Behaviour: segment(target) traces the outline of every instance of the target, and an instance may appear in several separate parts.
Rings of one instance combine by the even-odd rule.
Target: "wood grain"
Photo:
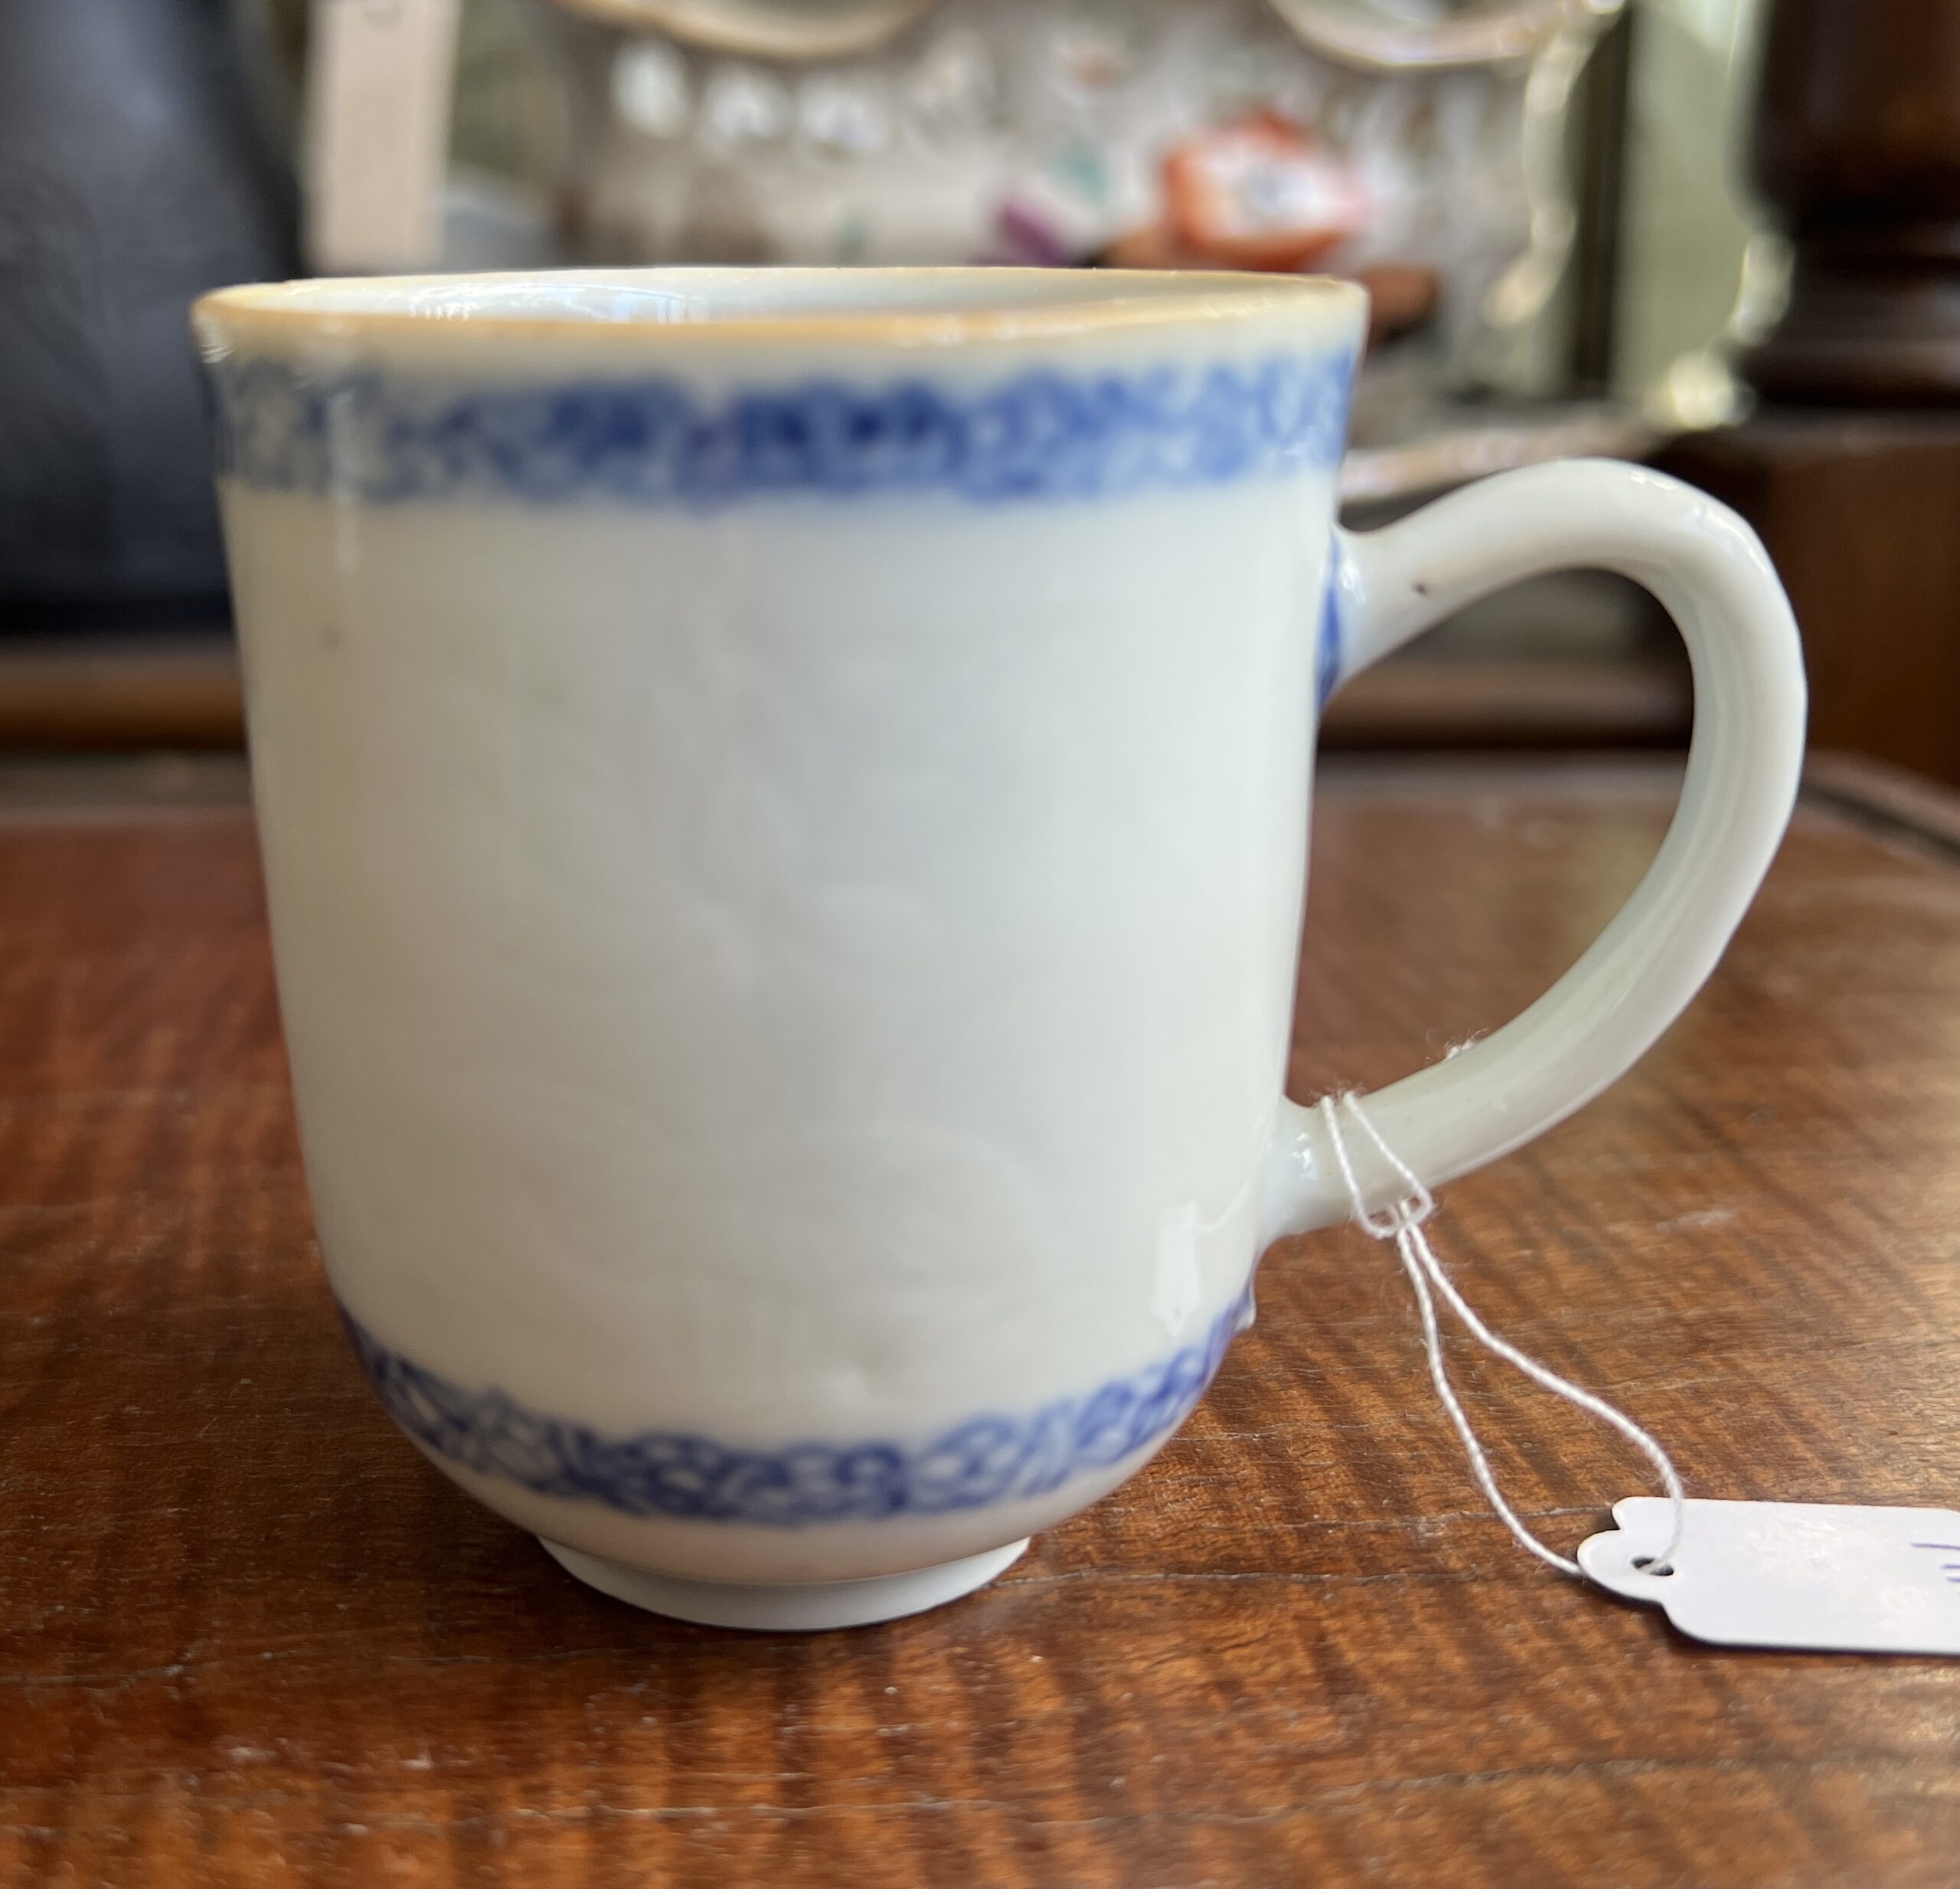
[[[662,1623],[586,1592],[420,1460],[368,1396],[335,1325],[313,1246],[285,1080],[250,817],[207,793],[60,806],[42,784],[0,832],[0,1881],[89,1884],[854,1885],[858,1889],[1299,1884],[1950,1885],[1960,1844],[1960,1669],[1932,1662],[1717,1652],[1527,1562],[1481,1508],[1424,1379],[1410,1307],[1390,1257],[1351,1232],[1276,1249],[1261,1273],[1261,1315],[1197,1417],[1152,1468],[972,1600],[921,1619],[828,1637],[743,1636]],[[1609,1391],[1668,1440],[1700,1494],[1951,1503],[1960,1379],[1960,854],[1893,809],[1868,822],[1843,782],[1802,812],[1770,885],[1710,991],[1632,1078],[1536,1147],[1449,1190],[1440,1242],[1473,1300],[1553,1366]],[[1508,1015],[1577,953],[1638,874],[1667,816],[1665,769],[1613,766],[1333,769],[1324,782],[1293,1082],[1377,1083]],[[1467,1356],[1468,1397],[1521,1507],[1569,1545],[1643,1479],[1622,1451]]]

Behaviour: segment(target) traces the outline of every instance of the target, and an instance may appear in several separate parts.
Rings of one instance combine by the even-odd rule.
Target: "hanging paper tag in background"
[[[1661,1554],[1674,1525],[1673,1505],[1666,1499],[1642,1498],[1619,1501],[1612,1511],[1619,1530],[1592,1536],[1579,1547],[1578,1561],[1589,1578],[1619,1596],[1662,1606],[1676,1629],[1696,1639],[1727,1646],[1960,1655],[1960,1514],[1951,1510],[1690,1499],[1674,1571],[1657,1576],[1635,1565]]]
[[[311,11],[307,111],[306,248],[312,267],[325,273],[375,272],[433,266],[441,260],[442,197],[446,175],[458,18],[458,0],[314,0]]]

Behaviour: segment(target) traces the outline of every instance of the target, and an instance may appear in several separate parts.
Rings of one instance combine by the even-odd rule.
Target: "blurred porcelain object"
[[[812,60],[853,57],[880,46],[930,11],[936,0],[557,0],[566,9],[612,27],[636,31],[655,29],[714,50],[776,60]]]
[[[1407,306],[1437,311],[1421,355],[1429,397],[1470,387],[1521,394],[1562,391],[1568,346],[1558,309],[1575,231],[1568,132],[1573,85],[1619,0],[942,0],[929,8],[633,5],[626,0],[564,0],[577,96],[592,155],[569,190],[591,260],[644,263],[750,258],[792,264],[1120,262],[1422,273],[1436,286]],[[725,137],[706,111],[694,139],[653,144],[635,132],[637,109],[596,78],[593,18],[670,34],[675,54],[701,63],[733,50],[797,90],[801,137]],[[1199,220],[1217,238],[1192,246],[1194,223],[1178,213],[1176,178],[1225,168],[1239,172],[1240,214]],[[763,11],[782,29],[765,48],[750,29]]]
[[[1141,1467],[1187,1415],[1250,1313],[1253,1266],[1271,1240],[1346,1217],[1319,1119],[1284,1096],[1318,704],[1338,683],[1484,592],[1566,565],[1615,569],[1649,585],[1684,629],[1700,699],[1681,813],[1645,882],[1565,979],[1512,1024],[1370,1099],[1374,1122],[1417,1171],[1438,1184],[1531,1139],[1622,1074],[1677,1014],[1711,969],[1769,861],[1793,799],[1802,738],[1803,677],[1788,606],[1749,529],[1711,500],[1643,469],[1582,461],[1493,478],[1377,534],[1334,528],[1336,479],[1365,302],[1352,286],[1302,277],[1000,270],[635,272],[302,283],[222,292],[195,311],[221,423],[220,477],[282,1005],[322,1250],[361,1361],[392,1414],[438,1467],[605,1591],[693,1619],[800,1628],[891,1617],[962,1593]],[[1400,1184],[1360,1150],[1374,1202]]]
[[[708,142],[730,150],[746,145],[767,145],[785,139],[795,120],[795,107],[788,85],[773,70],[742,63],[722,61],[710,70],[704,89],[700,119]]]
[[[1432,70],[1527,60],[1537,56],[1564,33],[1592,26],[1619,11],[1621,0],[1494,0],[1464,6],[1368,5],[1366,0],[1267,0],[1305,43],[1331,57],[1355,64],[1413,70]]]
[[[693,101],[685,60],[675,47],[658,40],[639,39],[622,44],[612,63],[611,93],[613,109],[621,122],[635,131],[655,139],[671,139],[684,135],[693,117]]]
[[[993,54],[985,38],[969,31],[955,30],[942,34],[930,42],[905,83],[906,98],[915,126],[927,142],[952,145],[999,129],[1002,112],[1001,78]]]
[[[844,157],[865,156],[882,150],[891,138],[891,113],[880,77],[861,70],[810,75],[801,83],[798,108],[799,121],[805,141],[818,150]]]
[[[1092,100],[1123,87],[1136,77],[1145,54],[1151,8],[1122,0],[1058,0],[1043,63],[1060,87],[1080,98]]]

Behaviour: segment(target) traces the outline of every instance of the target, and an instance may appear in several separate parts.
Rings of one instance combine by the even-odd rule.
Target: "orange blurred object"
[[[1390,262],[1332,271],[1366,289],[1370,296],[1370,340],[1372,344],[1421,327],[1436,310],[1442,288],[1439,270],[1427,265]],[[1219,266],[1220,258],[1214,253],[1184,247],[1165,227],[1157,225],[1136,229],[1116,240],[1099,259],[1104,266],[1117,268],[1200,270]]]
[[[1227,266],[1269,272],[1306,269],[1370,225],[1373,205],[1354,168],[1300,126],[1275,112],[1264,110],[1194,136],[1172,149],[1163,162],[1166,209],[1171,232],[1179,246]]]

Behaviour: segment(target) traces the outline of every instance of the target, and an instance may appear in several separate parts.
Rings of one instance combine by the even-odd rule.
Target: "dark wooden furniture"
[[[1774,0],[1769,14],[1753,145],[1756,181],[1766,201],[1782,214],[1795,247],[1790,306],[1777,331],[1749,361],[1750,378],[1772,400],[1851,407],[1960,402],[1960,0]]]
[[[1790,594],[1802,632],[1811,688],[1811,734],[1818,745],[1861,752],[1960,786],[1960,411],[1890,412],[1788,406],[1765,408],[1743,426],[1681,441],[1658,462],[1740,510],[1759,532]]]
[[[241,680],[236,648],[228,632],[220,630],[184,635],[36,636],[0,642],[0,750],[76,753],[242,750],[245,739]]]
[[[1736,506],[1759,530],[1790,590],[1803,629],[1812,684],[1814,737],[1960,783],[1960,0],[1772,0],[1753,146],[1756,183],[1792,237],[1795,262],[1789,309],[1776,331],[1744,364],[1766,405],[1739,430],[1680,443],[1661,463]]]
[[[586,1592],[424,1464],[368,1395],[338,1329],[312,1244],[279,1037],[252,830],[233,763],[0,770],[0,1881],[110,1885],[446,1884],[1014,1889],[1418,1883],[1693,1889],[1951,1885],[1960,1844],[1960,1665],[1713,1651],[1528,1562],[1482,1508],[1424,1378],[1410,1303],[1392,1256],[1349,1230],[1276,1249],[1262,1272],[1259,1318],[1190,1427],[1132,1486],[1045,1539],[995,1588],[931,1616],[831,1637],[744,1636],[665,1623]],[[1440,1240],[1474,1301],[1553,1365],[1608,1391],[1668,1439],[1699,1493],[1951,1503],[1960,1387],[1960,807],[1907,783],[1838,770],[1817,777],[1768,889],[1710,990],[1634,1077],[1540,1145],[1448,1190]],[[1331,766],[1324,782],[1293,1079],[1298,1092],[1386,1080],[1534,996],[1609,914],[1658,839],[1673,787],[1664,763]],[[1635,1460],[1542,1397],[1466,1356],[1461,1378],[1519,1505],[1566,1545],[1645,1481]]]

